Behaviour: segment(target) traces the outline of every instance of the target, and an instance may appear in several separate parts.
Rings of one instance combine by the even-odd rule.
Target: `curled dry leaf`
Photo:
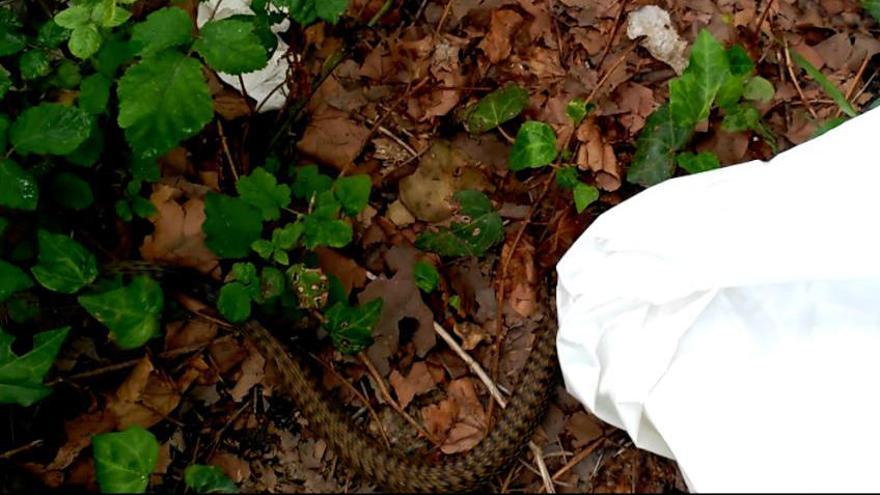
[[[122,430],[134,425],[149,428],[165,418],[180,404],[181,393],[188,389],[196,377],[189,373],[185,373],[176,382],[160,371],[155,369],[148,357],[144,357],[138,364],[108,403],[107,407],[118,419],[117,429]]]
[[[366,281],[366,272],[360,265],[350,258],[341,254],[337,251],[329,248],[320,247],[315,250],[318,257],[318,262],[321,269],[325,274],[337,277],[345,289],[348,294],[354,288],[362,288]]]
[[[532,238],[529,234],[524,234],[519,240],[511,257],[511,250],[517,237],[516,231],[508,235],[502,250],[502,259],[507,260],[510,256],[510,261],[507,267],[507,277],[504,284],[506,291],[506,298],[512,309],[522,317],[529,317],[535,313],[537,306],[537,289],[538,277],[534,262],[535,256],[535,248]]]
[[[298,150],[326,164],[331,165],[341,171],[352,167],[354,161],[360,154],[370,133],[369,129],[351,119],[347,113],[326,106],[313,114],[301,140],[297,144]]]
[[[453,381],[449,385],[447,391],[450,400],[455,401],[457,413],[454,421],[445,441],[440,450],[446,454],[452,454],[466,451],[471,449],[480,443],[487,433],[487,416],[483,407],[477,396],[474,386],[474,381],[469,378],[464,378]]]
[[[404,408],[418,395],[428,392],[435,387],[436,383],[434,375],[430,371],[428,366],[424,361],[420,361],[413,364],[409,372],[405,377],[397,370],[392,371],[389,380],[395,391],[400,406]]]
[[[511,39],[514,33],[523,21],[523,17],[511,9],[497,9],[492,11],[491,16],[489,31],[485,38],[482,40],[478,46],[487,56],[492,64],[496,64],[507,58],[511,52]]]
[[[654,98],[654,93],[652,89],[637,83],[627,81],[620,85],[615,92],[614,98],[620,111],[627,112],[618,119],[628,130],[631,136],[636,136],[643,127],[648,116],[654,111],[656,104]]]
[[[596,183],[600,189],[607,191],[615,191],[621,187],[622,181],[622,170],[612,146],[605,141],[594,119],[588,119],[577,129],[577,137],[584,145],[578,150],[577,163],[580,169],[594,171]]]
[[[218,257],[205,246],[205,235],[202,230],[202,225],[205,220],[204,200],[193,196],[181,204],[182,191],[174,187],[159,184],[149,198],[158,212],[148,220],[154,225],[153,233],[145,237],[140,250],[142,257],[149,261],[157,261],[179,266],[193,268],[203,273],[219,276]]]

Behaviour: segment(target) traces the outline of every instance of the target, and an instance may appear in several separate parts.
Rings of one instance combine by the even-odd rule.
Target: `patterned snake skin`
[[[373,484],[385,490],[407,492],[452,492],[475,491],[505,471],[523,452],[535,429],[542,419],[556,376],[556,357],[555,332],[549,318],[538,335],[525,365],[520,373],[521,379],[517,389],[486,438],[476,447],[465,454],[445,457],[440,463],[428,463],[412,456],[408,457],[386,447],[362,431],[324,394],[314,378],[263,325],[254,319],[240,326],[240,331],[279,372],[286,393],[291,397],[314,432],[323,437],[344,463]],[[111,271],[133,274],[149,272],[158,278],[167,279],[174,269],[150,264],[129,262],[115,265]],[[192,286],[194,280],[206,279],[189,275],[171,285]]]

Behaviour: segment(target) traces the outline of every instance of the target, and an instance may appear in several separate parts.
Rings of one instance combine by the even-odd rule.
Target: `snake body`
[[[556,376],[556,356],[555,335],[549,320],[540,331],[522,371],[520,383],[491,430],[478,446],[464,454],[444,457],[443,462],[429,463],[413,456],[406,456],[382,445],[359,428],[329,399],[309,372],[266,327],[253,319],[240,326],[241,332],[279,373],[284,390],[294,402],[312,430],[324,439],[342,461],[360,475],[382,489],[406,492],[451,492],[474,491],[485,485],[510,466],[524,450],[535,429],[542,419]]]

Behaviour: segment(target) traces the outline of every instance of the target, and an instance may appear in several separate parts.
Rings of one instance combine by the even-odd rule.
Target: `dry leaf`
[[[352,167],[355,160],[360,154],[370,133],[369,129],[351,119],[346,112],[330,108],[325,108],[316,112],[312,117],[301,140],[297,144],[298,150],[342,171]]]
[[[320,247],[314,250],[318,257],[318,262],[321,269],[325,274],[337,277],[345,289],[346,293],[350,293],[353,288],[362,288],[366,281],[366,272],[361,266],[351,259],[330,248]]]
[[[395,390],[400,406],[404,408],[410,403],[415,396],[428,392],[435,387],[436,383],[434,378],[425,362],[421,361],[414,363],[406,377],[396,370],[392,371],[389,380]]]
[[[265,375],[265,358],[256,350],[248,346],[249,353],[241,365],[235,385],[230,391],[230,395],[235,402],[241,402],[247,395],[254,386],[262,382]]]
[[[451,454],[470,450],[484,438],[487,432],[487,419],[485,411],[476,394],[473,381],[469,378],[464,378],[453,381],[449,385],[447,391],[449,398],[457,404],[457,413],[456,421],[440,450],[446,454]]]
[[[522,17],[512,10],[506,9],[498,9],[491,13],[490,27],[488,33],[478,46],[488,57],[490,62],[494,64],[500,62],[508,57],[511,51],[511,39],[515,31],[523,21]]]
[[[537,306],[537,290],[538,276],[535,266],[535,248],[531,237],[528,233],[520,237],[512,256],[510,252],[513,243],[517,238],[516,233],[511,233],[507,238],[504,244],[501,255],[503,260],[510,259],[507,269],[507,276],[505,283],[507,301],[513,309],[522,317],[528,317],[535,313]]]
[[[579,168],[594,171],[596,183],[600,189],[607,191],[615,191],[622,186],[622,170],[612,146],[605,141],[594,119],[588,119],[577,129],[577,138],[585,144],[578,150],[577,163]]]

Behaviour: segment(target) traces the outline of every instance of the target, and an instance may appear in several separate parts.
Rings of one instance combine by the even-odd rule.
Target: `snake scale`
[[[306,367],[262,324],[253,318],[237,328],[279,372],[284,390],[291,398],[313,431],[324,439],[342,461],[361,476],[382,489],[405,492],[461,492],[474,491],[485,485],[511,465],[524,450],[535,429],[542,419],[557,374],[555,333],[549,320],[540,330],[521,374],[520,384],[492,428],[478,446],[464,454],[444,457],[442,461],[433,463],[386,448],[355,425],[326,395]]]

